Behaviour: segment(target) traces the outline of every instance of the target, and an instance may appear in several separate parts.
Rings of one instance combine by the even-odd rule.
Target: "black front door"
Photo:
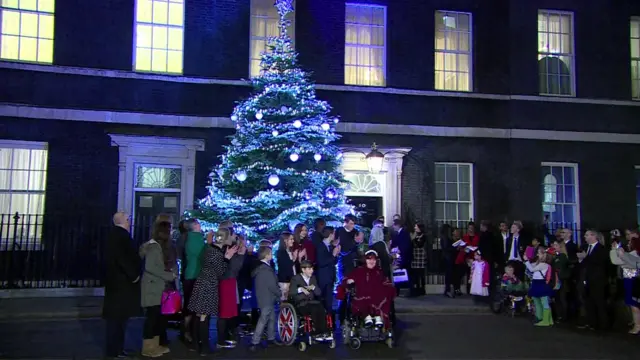
[[[179,220],[180,202],[180,193],[174,192],[155,192],[135,191],[135,208],[134,231],[135,240],[141,243],[150,239],[151,233],[151,227],[156,217],[160,214],[165,214],[172,215],[174,227]]]
[[[383,215],[383,197],[367,196],[346,196],[349,200],[350,204],[354,206],[356,211],[360,213],[360,216],[358,220],[358,225],[366,227],[371,228],[374,220],[378,217]]]

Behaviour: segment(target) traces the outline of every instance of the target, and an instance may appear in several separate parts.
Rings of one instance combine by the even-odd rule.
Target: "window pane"
[[[34,37],[38,37],[38,15],[34,13],[22,13],[20,20],[21,23],[20,28],[20,35],[25,36]]]
[[[470,220],[470,217],[469,204],[465,203],[462,203],[458,205],[458,220],[466,221]]]
[[[445,194],[446,192],[444,183],[436,183],[435,186],[435,199],[438,200],[444,200],[446,199]]]
[[[471,193],[470,184],[460,184],[459,189],[459,200],[462,201],[471,201]]]
[[[458,220],[457,213],[457,205],[454,203],[445,203],[445,220]]]
[[[445,180],[445,165],[443,164],[436,164],[435,167],[435,181],[438,182],[444,182]]]
[[[182,50],[183,44],[183,30],[180,28],[169,28],[168,31],[168,49],[173,50]]]
[[[137,8],[136,15],[137,21],[142,22],[152,22],[152,0],[137,0]]]
[[[12,11],[2,10],[2,34],[16,35],[20,35],[20,13],[17,11]]]
[[[52,40],[42,39],[38,41],[37,61],[47,63],[53,63],[53,45],[54,41]]]
[[[150,71],[151,69],[151,50],[149,49],[140,48],[136,49],[136,70],[143,71]]]
[[[460,166],[459,167],[459,176],[460,182],[470,183],[470,167],[468,166],[462,165]]]
[[[449,182],[457,182],[458,180],[458,166],[456,165],[446,165],[446,181]]]
[[[183,4],[177,3],[172,3],[170,4],[169,5],[169,17],[168,22],[170,25],[181,26],[183,25]]]
[[[167,72],[167,50],[157,50],[153,49],[151,53],[151,70],[158,72]]]
[[[19,36],[14,36],[2,35],[1,42],[1,52],[0,54],[2,58],[7,59],[15,60],[19,59]]]
[[[456,183],[447,183],[446,186],[446,200],[454,201],[458,201],[458,184]]]
[[[152,26],[148,25],[139,25],[141,24],[137,25],[136,36],[137,46],[140,47],[144,47],[149,48],[153,45],[151,44],[152,34]]]
[[[152,20],[154,24],[167,24],[168,22],[168,3],[163,1],[153,1],[153,16]]]
[[[167,71],[171,73],[182,73],[183,68],[182,67],[183,55],[181,51],[170,51],[168,52],[167,67]]]
[[[436,203],[436,220],[442,220],[445,218],[444,207],[444,203]]]
[[[159,26],[154,26],[152,32],[152,47],[155,49],[167,49],[168,41],[168,28]]]
[[[43,38],[49,39],[53,39],[54,35],[54,17],[51,15],[39,15],[38,33],[38,37]]]

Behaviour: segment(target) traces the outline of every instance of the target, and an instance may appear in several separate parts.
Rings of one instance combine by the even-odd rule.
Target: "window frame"
[[[631,99],[635,101],[640,101],[640,54],[635,58],[631,52],[631,42],[636,41],[640,50],[640,36],[637,38],[632,37],[631,33],[629,35],[630,45],[630,68],[631,86],[632,84],[631,93]],[[632,16],[629,23],[629,27],[630,33],[631,31],[631,27],[633,23],[636,23],[640,29],[640,16]],[[631,71],[633,62],[638,62],[638,74],[636,75],[639,77],[634,79],[633,74]],[[635,97],[633,93],[633,87],[635,83],[639,90],[637,95]]]
[[[468,66],[469,70],[468,76],[469,80],[469,90],[461,90],[456,86],[456,90],[440,89],[436,86],[437,82],[436,73],[437,72],[435,58],[434,61],[434,90],[438,91],[455,92],[462,92],[469,93],[474,91],[474,83],[473,79],[474,73],[474,60],[473,56],[474,52],[473,41],[474,37],[473,24],[473,13],[461,11],[441,10],[436,10],[434,13],[434,17],[441,13],[445,16],[447,14],[468,15],[469,19],[469,49],[468,51],[437,49],[436,45],[437,41],[438,30],[434,22],[434,58],[438,53],[447,54],[456,54],[456,64],[459,64],[458,55],[469,55],[469,62]],[[446,68],[443,72],[447,73]]]
[[[185,55],[184,43],[185,41],[185,28],[186,0],[182,0],[183,24],[179,26],[167,24],[159,24],[153,23],[153,17],[151,22],[141,22],[139,23],[152,26],[162,26],[168,28],[182,28],[182,50],[180,51],[182,56],[182,65],[180,73],[169,72],[167,71],[141,70],[136,70],[137,50],[137,39],[138,35],[137,30],[138,22],[137,18],[138,12],[138,0],[134,1],[133,31],[132,54],[132,70],[134,73],[173,76],[179,77],[184,75]],[[171,0],[150,0],[152,3],[157,1],[171,3]],[[167,47],[163,51],[170,51]],[[153,63],[151,62],[151,68]],[[151,49],[153,52],[153,47]]]
[[[575,203],[556,202],[550,203],[546,203],[544,197],[544,190],[541,195],[542,197],[540,205],[541,214],[544,216],[544,207],[546,204],[551,205],[575,205],[576,209],[575,228],[570,229],[574,231],[581,228],[581,223],[580,181],[579,170],[579,163],[561,162],[540,162],[540,169],[545,166],[550,167],[573,168],[574,172],[574,191]],[[544,178],[540,179],[540,184],[544,187]],[[559,185],[566,186],[566,183],[563,182]],[[566,222],[556,222],[558,223],[562,223],[566,224]]]
[[[555,57],[565,56],[570,58],[570,63],[571,69],[570,74],[571,94],[558,94],[544,93],[540,91],[540,75],[539,63],[541,59],[538,59],[536,63],[538,66],[537,72],[538,78],[538,95],[542,96],[559,97],[576,97],[577,90],[576,85],[576,76],[577,78],[576,66],[575,29],[575,13],[571,11],[554,10],[546,9],[538,9],[536,19],[536,29],[538,18],[541,14],[546,14],[547,18],[551,15],[557,15],[561,17],[565,16],[569,16],[570,20],[571,50],[571,54],[556,52],[544,52],[539,49],[539,43],[537,50],[537,57],[543,56],[557,56]],[[536,42],[539,42],[540,31],[538,28],[536,34]],[[549,34],[548,27],[547,28],[546,34]]]
[[[367,3],[345,2],[345,15],[343,22],[345,26],[344,35],[345,45],[344,47],[345,59],[343,59],[344,75],[343,81],[346,86],[375,87],[382,88],[387,87],[387,67],[388,61],[387,56],[388,34],[388,6],[384,5]],[[383,58],[382,56],[383,62],[382,71],[383,81],[382,85],[347,84],[346,67],[347,67],[346,60],[346,52],[347,46],[364,47],[371,49],[372,48],[380,48],[380,46],[374,45],[348,44],[346,41],[347,32],[346,27],[347,24],[346,19],[346,13],[349,6],[359,7],[378,8],[383,9],[384,15],[383,27],[384,31],[384,44],[382,47]],[[357,68],[366,66],[358,64],[354,66]],[[355,24],[359,26],[363,24]],[[373,68],[370,65],[369,68]]]
[[[21,239],[20,244],[20,249],[15,249],[15,251],[30,251],[43,250],[43,235],[42,231],[43,225],[43,220],[46,213],[47,189],[48,178],[46,179],[44,190],[20,190],[19,193],[32,194],[40,194],[44,196],[44,201],[42,214],[18,214],[23,215],[31,215],[40,217],[40,221],[36,220],[35,224],[30,224],[27,226],[37,226],[40,231],[40,237]],[[49,144],[45,142],[26,141],[16,140],[8,140],[0,139],[0,149],[40,150],[47,150],[47,155],[46,162],[44,171],[47,176],[49,172]],[[13,246],[9,247],[9,241],[3,241],[4,231],[0,235],[0,251],[14,251]],[[15,193],[11,190],[0,190],[1,194],[10,194]],[[10,222],[13,218],[13,213],[9,214],[0,214],[9,216]],[[8,170],[13,171],[13,169]],[[7,225],[3,223],[2,225]]]
[[[0,61],[34,64],[43,65],[51,65],[55,64],[55,42],[56,38],[55,34],[56,20],[56,0],[53,1],[54,6],[54,10],[52,13],[43,11],[23,9],[3,6],[0,0],[0,50],[2,45],[2,37],[1,28],[3,21],[3,11],[6,10],[16,11],[20,13],[30,13],[38,15],[51,15],[53,18],[53,33],[51,39],[45,38],[41,38],[39,35],[35,37],[39,42],[40,39],[51,40],[52,42],[52,47],[51,62],[38,61],[36,53],[36,60],[11,59],[7,58],[0,57]],[[24,36],[20,34],[18,37],[21,38],[23,37],[32,38],[31,36]],[[38,2],[36,2],[37,7]]]
[[[474,181],[474,164],[470,162],[451,162],[441,161],[434,163],[434,219],[438,223],[448,223],[448,220],[444,219],[438,219],[437,215],[437,211],[435,208],[438,203],[446,204],[447,203],[459,205],[460,204],[469,204],[469,219],[455,219],[456,223],[455,226],[459,226],[460,223],[467,223],[475,219],[475,204]],[[440,183],[436,180],[435,169],[439,165],[454,165],[458,168],[461,166],[469,166],[469,180],[470,201],[464,201],[456,200],[458,201],[446,200],[438,200],[435,187],[435,184]],[[460,182],[458,179],[456,183],[458,187],[458,199],[459,197],[459,192]],[[445,219],[446,217],[446,210],[445,212]]]
[[[265,48],[264,52],[268,50],[268,36],[263,37],[259,36],[254,36],[253,33],[254,27],[253,23],[254,13],[253,15],[254,3],[256,1],[266,1],[264,0],[250,0],[250,5],[249,18],[250,22],[249,37],[249,68],[248,73],[250,78],[261,75],[261,71],[257,75],[252,74],[252,63],[254,59],[251,52],[252,50],[252,45],[253,41],[265,41]],[[292,29],[292,36],[290,33],[291,43],[295,51],[296,22],[296,0],[293,0],[293,6],[294,8],[290,26],[289,29]],[[267,2],[271,3],[274,1],[268,1]],[[259,18],[265,18],[260,16],[261,17],[255,16]],[[268,16],[266,19],[270,19]],[[271,6],[273,7],[273,3]]]

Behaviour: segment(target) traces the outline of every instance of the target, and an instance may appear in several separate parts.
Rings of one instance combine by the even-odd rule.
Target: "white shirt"
[[[303,274],[302,273],[302,277],[308,287],[310,285],[310,281],[311,277],[308,277],[308,278]],[[302,293],[303,288],[302,287],[298,287],[297,291],[299,292],[297,293]]]
[[[519,235],[513,237],[509,256],[508,260],[511,260],[522,261],[522,260],[519,253]]]
[[[532,264],[528,261],[524,263],[527,268],[532,274],[532,278],[535,280],[546,280],[546,274],[549,269],[550,269],[550,265],[546,263],[542,263]]]
[[[507,249],[507,242],[509,235],[509,234],[505,232],[506,233],[502,233],[503,243],[503,253],[506,253]]]

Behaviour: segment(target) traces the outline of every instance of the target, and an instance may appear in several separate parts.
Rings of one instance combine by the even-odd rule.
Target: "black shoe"
[[[275,340],[270,340],[269,342],[268,340],[268,345],[271,346],[283,346],[283,343],[281,341]]]
[[[254,352],[258,351],[259,349],[259,345],[252,345],[249,347],[249,351]]]

